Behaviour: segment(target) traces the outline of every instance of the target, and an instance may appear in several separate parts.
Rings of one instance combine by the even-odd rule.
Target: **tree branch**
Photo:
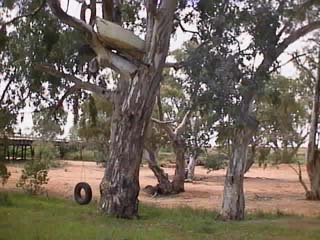
[[[300,58],[307,55],[308,54],[305,53],[301,54],[293,54],[291,58],[284,63],[280,65],[275,67],[268,72],[270,73],[275,72],[275,71],[284,66],[293,61],[297,61]]]
[[[196,34],[201,37],[199,32],[195,31],[187,30],[182,24],[180,19],[176,18],[176,20],[178,20],[179,25],[182,31],[187,33]]]
[[[301,165],[299,161],[298,164],[298,170],[294,168],[290,163],[289,166],[289,167],[295,171],[299,178],[299,181],[303,187],[306,193],[310,192],[309,191],[309,190],[307,186],[303,180],[302,175]]]
[[[183,68],[186,63],[187,62],[183,61],[181,62],[176,62],[174,63],[170,62],[166,62],[164,66],[164,68],[174,68],[175,71],[176,69],[176,71],[182,68]]]
[[[160,94],[160,89],[159,87],[156,99],[159,113],[159,120],[162,121],[163,121],[164,117],[162,106]]]
[[[154,33],[154,26],[156,13],[157,7],[157,1],[155,0],[147,0],[146,2],[147,20],[146,34],[145,38],[146,46],[146,51],[149,51],[152,38],[152,37]]]
[[[2,24],[0,28],[0,33],[1,31],[1,30],[5,28],[7,25],[12,24],[16,21],[22,18],[28,17],[32,17],[34,16],[45,6],[46,0],[43,0],[40,5],[40,6],[35,9],[31,12],[26,14],[15,17],[9,21]]]
[[[92,27],[95,23],[96,15],[96,0],[90,0],[90,18],[89,23]]]
[[[182,121],[175,130],[175,132],[174,132],[176,136],[178,136],[182,134],[185,129],[187,123],[191,115],[191,111],[189,109],[184,116]]]
[[[4,89],[0,99],[0,107],[2,103],[9,88],[11,84],[14,80],[14,78],[11,78]]]
[[[112,93],[111,91],[88,82],[83,82],[81,79],[74,76],[73,75],[58,71],[53,67],[49,65],[45,64],[35,64],[34,67],[37,70],[42,71],[51,75],[62,78],[75,84],[79,90],[80,89],[86,90],[92,92],[93,92],[106,98],[109,100],[112,100]]]
[[[160,2],[157,8],[155,17],[154,18],[154,22],[152,30],[153,31],[152,38],[150,38],[150,45],[148,42],[147,45],[149,47],[147,55],[148,59],[152,59],[153,68],[157,71],[161,71],[165,62],[166,57],[169,49],[170,36],[172,31],[174,13],[176,9],[177,5],[177,0],[163,0],[156,2]],[[159,34],[160,32],[162,37],[159,42]]]
[[[153,118],[151,118],[152,121],[156,123],[163,129],[166,131],[170,138],[172,140],[176,139],[176,136],[171,126],[169,125],[173,122],[171,121],[161,121],[157,119]]]
[[[276,50],[276,55],[278,56],[291,44],[300,38],[313,31],[320,28],[320,21],[316,21],[309,23],[310,24],[304,26],[293,32],[285,39],[280,43]]]
[[[59,18],[61,21],[70,26],[74,28],[84,32],[90,35],[90,36],[93,35],[93,31],[91,26],[83,21],[69,15],[61,9],[60,0],[48,0],[48,3],[51,9],[55,16]]]
[[[300,70],[303,70],[309,77],[310,78],[315,81],[316,81],[316,77],[313,74],[311,70],[307,68],[304,64],[300,62],[298,58],[296,60],[295,58],[295,63]]]
[[[67,90],[61,98],[56,105],[56,108],[58,108],[62,107],[64,100],[70,95],[74,93],[80,89],[81,88],[77,85],[74,85],[68,89]]]
[[[110,21],[113,21],[113,12],[114,8],[113,4],[113,0],[103,0],[102,3],[102,13],[103,19]]]

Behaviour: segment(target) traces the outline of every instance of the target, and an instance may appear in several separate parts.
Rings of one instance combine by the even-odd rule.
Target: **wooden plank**
[[[121,50],[128,54],[138,58],[141,58],[145,52],[145,41],[140,38],[130,31],[125,29],[118,25],[112,22],[103,19],[98,17],[96,21],[97,31],[99,38],[104,42],[113,48]]]

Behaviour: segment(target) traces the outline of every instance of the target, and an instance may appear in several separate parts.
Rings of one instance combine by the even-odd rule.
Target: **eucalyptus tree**
[[[101,161],[107,161],[108,154],[110,153],[109,143],[111,132],[110,126],[111,122],[112,107],[111,103],[104,98],[100,97],[96,95],[90,95],[81,105],[81,113],[79,117],[79,124],[75,125],[78,137],[86,142],[86,148],[92,149],[94,151],[96,160],[100,162]]]
[[[165,132],[171,144],[176,157],[175,161],[176,165],[175,173],[173,179],[172,184],[165,184],[171,189],[171,193],[178,193],[184,191],[184,182],[186,177],[192,180],[197,159],[204,146],[207,146],[210,138],[206,128],[207,124],[205,116],[198,111],[199,106],[198,104],[196,95],[200,89],[196,87],[192,89],[192,92],[187,90],[190,86],[187,84],[190,79],[186,80],[183,68],[181,71],[173,73],[167,72],[164,75],[164,79],[161,85],[159,97],[157,103],[157,110],[159,114],[158,118],[152,118],[153,122],[161,129]],[[183,54],[180,50],[176,50],[174,55],[179,62]],[[189,155],[189,162],[187,167],[186,160]],[[193,44],[189,42],[184,45],[190,45]],[[170,193],[167,188],[165,192]]]
[[[74,93],[74,102],[80,97],[76,90],[82,89],[100,95],[112,102],[111,139],[111,149],[104,176],[100,185],[100,208],[103,212],[120,217],[129,218],[136,216],[138,212],[139,176],[139,168],[143,150],[145,130],[148,124],[152,111],[169,47],[170,36],[173,31],[174,16],[178,6],[178,0],[147,0],[142,3],[138,1],[107,0],[101,1],[78,1],[81,5],[80,18],[68,13],[68,3],[63,8],[59,0],[36,1],[28,1],[20,0],[13,3],[21,18],[9,22],[14,24],[15,28],[8,36],[19,39],[19,51],[13,51],[17,56],[11,56],[11,50],[17,50],[17,46],[8,47],[6,52],[8,60],[18,59],[22,62],[10,61],[12,65],[19,64],[16,68],[23,66],[25,71],[18,71],[22,78],[28,82],[28,88],[35,87],[32,83],[37,83],[38,88],[43,87],[42,83],[48,83],[44,90],[48,89],[52,99],[61,98],[60,91]],[[101,70],[110,69],[116,73],[114,89],[108,89],[98,75]],[[144,40],[134,34],[133,30],[137,31],[141,30],[144,35]],[[188,1],[180,1],[179,7],[184,8]],[[9,44],[15,43],[10,40]],[[31,18],[22,17],[26,15]]]
[[[202,96],[208,110],[215,113],[220,112],[222,117],[218,122],[222,125],[226,125],[232,134],[231,143],[231,154],[225,180],[223,201],[221,213],[221,218],[227,220],[240,220],[244,218],[245,201],[243,189],[244,173],[247,162],[247,154],[248,146],[258,127],[258,122],[256,118],[256,98],[264,91],[264,87],[270,76],[271,72],[278,68],[277,59],[291,44],[307,34],[320,28],[320,23],[318,13],[318,1],[309,1],[300,5],[300,1],[284,1],[280,0],[272,1],[256,1],[246,0],[244,1],[198,1],[199,20],[197,24],[199,32],[198,36],[203,46],[196,53],[196,64],[189,64],[189,74],[206,86]]]
[[[170,181],[168,175],[158,166],[155,151],[157,147],[151,143],[155,141],[147,140],[145,144],[149,166],[157,178],[158,184],[156,187],[156,191],[161,194],[166,194],[179,193],[184,191],[185,167],[185,157],[187,150],[187,144],[185,134],[191,113],[188,99],[183,90],[181,79],[175,76],[168,71],[163,74],[164,79],[161,85],[160,91],[157,98],[157,102],[152,120],[151,126],[153,126],[153,130],[149,130],[150,135],[148,139],[155,137],[158,139],[155,133],[161,134],[165,134],[166,138],[160,137],[166,141],[158,141],[158,145],[162,143],[170,143],[175,154],[175,164],[176,166],[173,181]]]
[[[310,188],[301,180],[300,180],[306,192],[306,198],[310,200],[320,200],[320,172],[319,137],[319,125],[320,83],[320,54],[319,35],[312,40],[316,40],[314,46],[308,49],[308,53],[303,61],[298,59],[296,61],[296,65],[300,73],[300,78],[305,80],[311,84],[313,90],[309,92],[312,97],[311,117],[309,123],[309,131],[308,146],[306,158],[307,171],[310,183]],[[301,172],[300,170],[300,179],[302,179]]]
[[[306,90],[311,88],[305,80],[299,78],[295,79],[288,78],[278,75],[274,75],[266,84],[264,94],[257,99],[257,118],[259,121],[259,128],[256,134],[256,138],[259,146],[268,147],[273,150],[274,160],[281,163],[288,163],[292,162],[298,150],[305,141],[308,134],[305,129],[309,115],[308,113],[310,102]]]

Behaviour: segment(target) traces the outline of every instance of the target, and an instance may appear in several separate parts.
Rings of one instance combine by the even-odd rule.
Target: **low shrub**
[[[209,154],[205,157],[204,162],[204,167],[211,171],[222,169],[226,167],[228,159],[227,155],[226,155],[222,153],[212,153],[214,154]]]
[[[34,159],[28,160],[25,165],[19,180],[16,186],[22,188],[26,192],[34,195],[43,193],[45,189],[44,189],[43,185],[47,184],[49,180],[48,175],[48,169],[51,167],[57,167],[56,159],[58,158],[58,152],[56,148],[53,143],[42,141],[33,143],[33,147],[35,151]]]
[[[44,141],[37,141],[32,144],[32,148],[33,147],[35,153],[34,156],[35,159],[39,159],[47,162],[48,166],[51,167],[51,165],[54,165],[56,160],[59,158],[59,153],[55,145],[52,143]]]
[[[38,194],[44,193],[44,189],[43,185],[47,184],[49,180],[48,175],[48,170],[49,166],[48,161],[37,159],[32,159],[34,160],[29,160],[25,165],[19,180],[16,186],[21,188],[26,192],[33,195]]]

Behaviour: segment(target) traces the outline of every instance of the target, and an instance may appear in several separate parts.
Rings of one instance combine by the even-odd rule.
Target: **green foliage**
[[[50,164],[54,161],[58,159],[59,155],[58,151],[56,147],[53,143],[45,141],[35,141],[32,145],[33,148],[35,153],[34,158],[41,160],[47,163],[47,164],[50,168]]]
[[[56,165],[54,161],[57,159],[58,154],[56,148],[52,143],[46,142],[34,142],[33,147],[35,150],[35,158],[27,161],[24,166],[24,168],[16,187],[21,187],[24,191],[30,194],[39,194],[44,192],[44,188],[43,185],[47,184],[49,180],[48,175],[48,169],[51,167]]]
[[[296,151],[293,149],[278,149],[270,154],[268,158],[272,165],[273,164],[284,164],[297,163],[298,161],[298,159],[296,155]]]
[[[307,123],[309,118],[308,110],[310,103],[310,99],[306,93],[306,89],[311,87],[300,79],[290,79],[280,76],[273,76],[266,85],[265,90],[265,94],[260,97],[257,106],[257,118],[260,123],[259,129],[257,133],[257,139],[260,145],[273,149],[270,156],[269,160],[274,163],[290,163],[295,161],[295,155],[298,149],[305,139],[307,135],[302,132]]]
[[[1,5],[0,3],[0,7],[3,7],[11,9],[13,8],[16,1],[14,0],[3,0],[2,3]]]
[[[263,165],[264,167],[267,166],[267,161],[271,151],[271,148],[267,147],[259,147],[257,150],[257,154],[256,159],[257,157],[259,167],[261,167]]]
[[[72,160],[78,160],[91,161],[95,161],[100,162],[106,159],[103,158],[104,155],[100,156],[101,152],[97,150],[93,150],[84,148],[81,152],[80,149],[69,151],[65,154],[65,159]]]
[[[45,110],[40,111],[42,112],[37,112],[33,114],[33,129],[34,133],[38,134],[41,138],[47,141],[47,140],[51,140],[55,139],[58,135],[62,135],[63,133],[63,126],[66,121],[67,117],[67,113],[60,109],[56,110],[52,109],[47,109]]]
[[[96,212],[97,206],[92,204],[82,207],[73,202],[59,199],[24,195],[10,192],[9,196],[12,203],[9,207],[1,205],[0,212],[0,227],[0,231],[2,238],[7,239],[31,240],[44,238],[48,240],[58,239],[62,240],[81,239],[109,240],[113,239],[148,240],[181,240],[207,239],[222,240],[229,239],[266,240],[271,239],[284,240],[288,239],[295,240],[316,240],[320,238],[319,226],[320,219],[286,215],[262,213],[248,214],[248,220],[240,222],[223,222],[215,220],[217,216],[216,212],[192,209],[187,207],[168,209],[142,205],[140,209],[140,220],[126,220],[109,217]],[[127,226],[124,231],[123,225]]]
[[[16,122],[16,113],[14,112],[10,112],[9,109],[0,107],[0,133],[6,132],[9,133],[13,131],[12,127]]]
[[[34,195],[43,193],[44,191],[43,185],[47,184],[49,180],[48,175],[48,169],[49,167],[47,162],[43,160],[35,159],[37,160],[31,159],[33,160],[28,160],[25,165],[19,180],[16,186],[23,189],[26,193]]]
[[[105,161],[108,154],[109,148],[109,142],[111,131],[111,122],[112,106],[110,102],[103,98],[95,95],[90,95],[87,100],[82,103],[81,108],[81,114],[78,128],[75,130],[77,135],[81,140],[85,141],[85,150],[94,154],[94,156],[84,156],[83,154],[83,159],[88,159],[92,160],[92,158],[97,159],[97,161]],[[75,158],[78,159],[82,157],[80,155]]]
[[[175,154],[171,151],[172,152],[168,152],[160,151],[158,155],[158,161],[160,164],[164,164],[173,163],[175,162]]]
[[[209,171],[220,170],[218,169],[223,169],[226,167],[228,160],[228,156],[220,152],[216,152],[218,153],[211,153],[206,155],[204,159],[204,167],[208,169]]]
[[[283,47],[282,40],[289,34],[294,33],[301,26],[294,13],[297,8],[295,1],[258,1],[254,0],[236,1],[210,0],[199,0],[197,7],[199,17],[196,25],[199,33],[185,48],[180,56],[186,63],[184,71],[187,75],[185,84],[189,86],[190,95],[193,89],[200,85],[202,90],[196,95],[201,106],[199,110],[205,113],[209,113],[210,122],[217,134],[217,144],[230,150],[238,129],[246,127],[253,129],[257,129],[257,123],[265,124],[261,129],[271,137],[272,133],[274,142],[280,140],[283,145],[293,148],[300,144],[304,137],[300,128],[308,115],[305,108],[307,104],[299,95],[292,92],[297,87],[296,80],[284,80],[279,77],[272,79],[271,74],[279,65],[277,59],[287,46]],[[259,101],[265,101],[265,97],[270,99],[262,104],[268,105],[268,114],[262,114],[269,119],[261,118]],[[265,145],[267,140],[263,137],[261,145]],[[285,31],[281,32],[282,26],[288,26]],[[301,84],[299,88],[300,93],[304,92]],[[259,55],[261,65],[256,61]],[[278,120],[277,130],[275,127]]]

